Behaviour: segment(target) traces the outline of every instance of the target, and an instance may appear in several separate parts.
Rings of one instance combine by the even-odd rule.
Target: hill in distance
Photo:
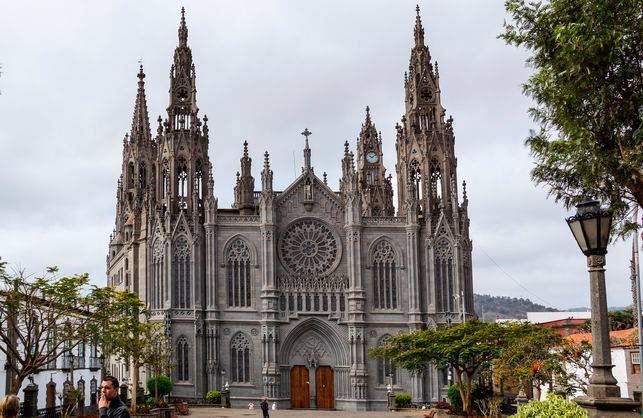
[[[526,312],[556,312],[560,310],[534,303],[528,299],[520,298],[516,298],[505,296],[498,296],[474,294],[474,303],[475,311],[479,318],[485,321],[495,321],[496,318],[507,318],[526,319]]]

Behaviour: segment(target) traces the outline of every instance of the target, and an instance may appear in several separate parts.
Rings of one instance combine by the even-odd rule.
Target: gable
[[[312,173],[303,173],[289,187],[276,197],[275,202],[277,221],[283,221],[303,216],[315,216],[329,220],[335,223],[341,223],[343,220],[343,205],[339,197],[326,185]],[[312,204],[308,204],[309,198],[312,193]]]

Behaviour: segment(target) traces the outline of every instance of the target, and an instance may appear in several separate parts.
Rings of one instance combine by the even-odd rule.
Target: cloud
[[[64,272],[89,272],[95,284],[104,284],[107,241],[113,227],[116,183],[121,171],[122,138],[130,128],[139,58],[143,60],[152,130],[167,105],[168,78],[176,37],[181,2],[123,1],[92,3],[69,1],[64,8],[55,3],[32,1],[0,3],[0,61],[2,65],[0,107],[3,125],[0,135],[0,217],[0,256],[35,273],[51,263],[61,266]],[[372,117],[384,140],[384,161],[389,173],[395,174],[394,127],[404,111],[403,73],[407,70],[415,12],[415,1],[354,1],[350,3],[257,1],[192,1],[186,4],[189,39],[196,67],[199,113],[209,115],[211,132],[210,157],[214,166],[215,186],[221,205],[229,205],[243,141],[248,139],[257,182],[264,150],[270,151],[276,189],[285,189],[301,170],[303,139],[299,133],[306,127],[311,130],[312,161],[318,174],[327,171],[330,185],[337,188],[345,139],[354,146],[364,115],[365,106],[370,104]],[[522,143],[532,124],[526,114],[529,103],[519,88],[530,72],[524,65],[525,53],[496,39],[505,17],[502,2],[473,2],[465,0],[437,0],[420,4],[431,57],[439,62],[443,106],[454,116],[459,179],[468,183],[476,292],[524,296],[560,307],[589,304],[585,262],[564,223],[565,212],[528,180],[532,163]],[[608,294],[610,305],[629,304],[628,245],[621,243],[608,254]],[[528,289],[518,286],[502,269]]]

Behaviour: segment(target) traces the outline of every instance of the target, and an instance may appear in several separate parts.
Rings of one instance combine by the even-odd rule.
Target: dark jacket
[[[111,400],[109,408],[99,408],[99,414],[100,418],[130,418],[130,414],[127,406],[122,401],[118,395],[117,397]]]
[[[261,409],[263,412],[267,412],[269,409],[269,405],[267,401],[262,401],[260,405]]]

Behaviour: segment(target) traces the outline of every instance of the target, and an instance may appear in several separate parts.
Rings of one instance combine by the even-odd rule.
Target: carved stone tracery
[[[326,274],[334,270],[340,260],[341,250],[339,240],[335,234],[328,226],[321,222],[313,219],[303,219],[293,223],[279,239],[279,255],[283,265],[289,272],[295,275],[311,275],[318,276]]]

